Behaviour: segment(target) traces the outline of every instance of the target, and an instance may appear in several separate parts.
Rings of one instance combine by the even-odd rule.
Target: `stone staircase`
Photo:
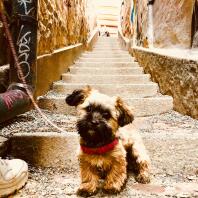
[[[127,197],[155,198],[168,197],[198,197],[198,171],[197,167],[198,139],[198,122],[187,116],[184,116],[174,111],[169,111],[173,105],[172,97],[162,96],[159,92],[158,85],[149,80],[149,75],[143,73],[143,69],[134,60],[128,53],[120,48],[115,38],[100,38],[97,44],[92,52],[85,52],[66,73],[62,75],[62,80],[54,83],[51,91],[38,99],[40,107],[51,110],[53,112],[44,111],[49,119],[66,131],[55,133],[54,129],[39,116],[38,112],[32,111],[20,116],[10,125],[0,133],[6,134],[13,133],[9,141],[9,156],[17,158],[24,159],[29,165],[29,179],[27,185],[13,197],[37,197],[42,198],[47,197],[54,198],[77,197],[76,192],[80,183],[79,163],[77,157],[79,146],[79,137],[75,130],[76,120],[76,116],[70,115],[75,113],[75,109],[67,106],[65,103],[65,96],[72,91],[88,84],[105,93],[111,95],[118,95],[128,102],[135,111],[136,117],[133,123],[139,130],[151,159],[152,168],[151,170],[152,180],[150,184],[139,184],[135,182],[133,174],[129,171],[126,185],[122,192],[117,195],[108,195],[100,191],[97,195],[91,197],[114,197],[118,198]],[[0,146],[6,143],[7,139],[0,139]]]
[[[164,96],[159,93],[158,85],[155,83],[150,81],[150,74],[144,74],[143,70],[130,54],[126,51],[122,50],[118,42],[117,38],[110,38],[100,37],[92,52],[86,52],[69,68],[67,72],[62,74],[61,80],[53,83],[52,91],[50,91],[44,96],[39,97],[39,106],[44,109],[47,109],[56,113],[71,114],[75,114],[75,108],[65,105],[65,99],[66,95],[76,89],[89,85],[106,94],[113,96],[118,95],[122,97],[133,109],[135,116],[146,116],[164,113],[173,108],[173,99],[169,96]]]

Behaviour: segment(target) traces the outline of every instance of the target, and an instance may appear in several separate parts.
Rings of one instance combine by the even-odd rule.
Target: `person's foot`
[[[28,177],[28,166],[26,162],[22,160],[17,159],[9,160],[5,160],[0,158],[0,197],[5,197],[11,194],[20,189],[26,184]]]

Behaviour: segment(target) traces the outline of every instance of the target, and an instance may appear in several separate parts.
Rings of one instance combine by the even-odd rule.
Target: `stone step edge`
[[[111,66],[107,68],[102,68],[102,70],[137,70],[135,69],[143,70],[143,68],[139,66],[129,67],[131,66],[123,66],[119,68],[117,67],[113,67]],[[87,70],[85,69],[94,70],[101,70],[101,67],[85,67],[87,66],[83,67],[75,65],[73,65],[68,68],[70,69],[83,69]]]
[[[87,51],[82,54],[101,54],[99,55],[106,54],[124,54],[125,56],[125,54],[129,55],[133,57],[131,54],[130,55],[128,51],[118,50],[111,51],[107,50],[102,50],[104,51],[100,50],[96,50],[92,51]]]
[[[150,74],[126,74],[128,75],[124,74],[118,74],[120,75],[114,74],[109,74],[105,75],[101,74],[102,75],[94,74],[89,74],[91,75],[87,74],[75,74],[67,73],[63,73],[62,76],[67,76],[78,77],[82,77],[80,76],[84,77],[86,76],[101,77],[106,77],[104,78],[111,77],[150,77]]]
[[[105,58],[106,59],[110,58],[108,59],[113,59],[118,57],[119,56],[121,60],[122,59],[132,59],[133,61],[134,58],[127,54],[127,55],[118,55],[120,54],[111,55],[107,56],[109,55],[104,55],[100,54],[102,55],[96,55],[90,54],[88,55],[81,55],[79,58],[79,59],[84,58],[89,58],[94,59],[92,58],[97,59],[104,59]]]
[[[99,62],[96,62],[92,61],[94,62],[90,61],[86,62],[82,61],[75,61],[75,64],[97,64],[101,63],[112,64],[135,64],[139,65],[139,63],[135,61],[130,61],[116,62],[114,61],[108,62],[100,61],[102,62],[97,61]]]
[[[135,117],[144,117],[148,116],[157,115],[167,112],[173,109],[173,101],[172,97],[168,96],[158,97],[153,96],[155,97],[149,97],[143,98],[137,97],[139,98],[133,98],[125,99],[123,96],[122,98],[130,107]],[[59,113],[72,115],[76,115],[76,110],[74,107],[68,106],[65,102],[65,97],[40,97],[38,101],[39,107],[43,109],[46,109],[55,113]]]
[[[81,56],[80,55],[79,60],[86,60],[93,59],[97,60],[101,59],[110,60],[110,59],[117,60],[123,59],[123,60],[127,59],[125,60],[133,60],[134,58],[130,56],[126,57],[85,57]]]
[[[104,55],[106,52],[109,56],[109,54],[113,54],[117,53],[123,55],[128,55],[133,56],[127,51],[122,51],[122,50],[115,52],[116,51],[113,52],[106,50],[102,51],[86,51],[81,54],[84,55],[88,55],[92,54],[96,55],[100,54],[98,55]]]
[[[57,81],[52,84],[55,85],[62,85],[69,86],[73,85],[78,86],[87,86],[87,85],[91,86],[91,87],[95,85],[98,86],[114,86],[116,89],[116,87],[131,86],[154,86],[158,87],[158,84],[154,82],[150,81],[145,83],[133,83],[125,84],[127,83],[123,84],[107,83],[102,84],[96,83],[92,84],[94,83],[87,83],[89,84],[85,83],[66,83],[65,81],[59,80],[61,81]]]
[[[142,97],[131,97],[125,98],[127,97],[122,97],[123,100],[139,100],[137,99],[142,100],[144,99],[149,100],[155,99],[159,100],[163,100],[168,99],[173,100],[171,96],[166,95],[162,95],[156,94],[157,95]],[[47,95],[39,96],[37,99],[37,100],[42,99],[55,99],[55,100],[57,99],[64,100],[66,96],[66,95],[58,93],[57,92],[57,97],[56,95],[55,97],[56,93],[55,91],[51,91],[46,94]],[[50,92],[53,92],[53,95],[51,95],[52,93]],[[49,93],[49,96],[48,94]]]

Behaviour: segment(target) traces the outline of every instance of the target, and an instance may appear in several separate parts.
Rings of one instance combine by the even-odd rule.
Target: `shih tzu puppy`
[[[144,145],[140,136],[131,123],[134,118],[130,109],[123,101],[120,97],[110,97],[88,86],[83,89],[75,90],[71,94],[66,97],[66,102],[68,105],[77,107],[78,118],[77,129],[80,136],[80,148],[79,159],[81,178],[81,184],[77,193],[82,196],[91,196],[97,192],[100,178],[104,179],[103,191],[111,193],[116,193],[120,192],[127,178],[127,167],[133,168],[136,174],[136,181],[143,183],[150,183],[149,173],[150,161]]]

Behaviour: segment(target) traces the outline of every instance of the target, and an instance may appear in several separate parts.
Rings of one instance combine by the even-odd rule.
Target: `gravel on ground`
[[[152,162],[152,179],[151,184],[147,186],[141,185],[136,183],[132,174],[130,172],[126,186],[120,194],[116,195],[108,195],[102,192],[92,197],[135,197],[139,198],[162,197],[181,197],[198,198],[198,121],[188,116],[184,116],[174,111],[170,111],[160,115],[158,115],[140,118],[136,119],[134,123],[139,128]],[[77,197],[75,193],[79,185],[80,181],[79,171],[73,170],[68,170],[66,166],[64,169],[45,168],[36,168],[29,165],[30,173],[27,185],[17,193],[14,197],[42,198],[43,197],[55,198],[70,197]],[[34,109],[32,111],[16,117],[16,118],[0,126],[1,134],[6,137],[9,137],[17,133],[26,132],[38,132],[57,131],[47,124]],[[67,132],[76,132],[76,128],[75,126],[77,118],[74,116],[50,113],[49,111],[44,111],[49,118],[60,127],[61,127]]]

